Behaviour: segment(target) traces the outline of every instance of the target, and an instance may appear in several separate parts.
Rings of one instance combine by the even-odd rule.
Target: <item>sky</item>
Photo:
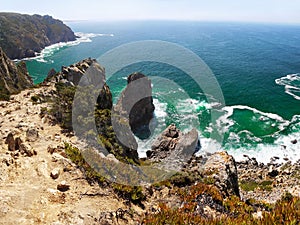
[[[0,5],[0,12],[16,12],[30,14],[39,14],[43,15],[47,14],[62,20],[93,20],[102,21],[125,20],[181,20],[204,21],[227,21],[250,22],[285,23],[300,24],[300,0],[90,0],[86,1],[72,0],[54,0],[50,1],[34,0],[11,0],[7,1],[3,0]]]

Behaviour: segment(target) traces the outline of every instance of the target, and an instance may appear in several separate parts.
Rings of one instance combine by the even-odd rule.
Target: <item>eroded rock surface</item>
[[[115,112],[117,113],[129,122],[130,128],[134,134],[142,139],[148,138],[151,133],[149,126],[149,124],[154,115],[154,110],[155,108],[153,102],[152,93],[151,80],[141,73],[134,73],[129,75],[127,79],[127,86],[123,91],[115,108]]]
[[[13,61],[8,58],[6,54],[2,49],[0,46],[0,100],[8,100],[10,95],[13,94],[30,87],[33,86],[33,82],[31,78],[28,73],[25,62],[20,62],[20,63],[16,65]]]
[[[61,42],[74,41],[76,37],[73,31],[61,21],[53,18],[47,15],[43,16],[37,15],[27,15],[15,13],[10,13],[2,12],[0,15],[0,45],[7,54],[11,59],[19,59],[29,57],[34,57],[36,52],[40,52],[44,48],[49,45]]]

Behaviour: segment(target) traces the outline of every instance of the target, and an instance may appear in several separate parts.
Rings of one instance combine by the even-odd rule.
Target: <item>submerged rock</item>
[[[298,141],[295,139],[290,142],[293,144],[297,144]]]

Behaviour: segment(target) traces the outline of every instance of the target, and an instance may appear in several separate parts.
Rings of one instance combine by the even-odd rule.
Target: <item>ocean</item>
[[[226,150],[238,160],[242,160],[245,154],[251,157],[256,157],[258,161],[267,163],[273,155],[280,157],[279,162],[287,158],[294,162],[300,159],[300,33],[300,26],[268,24],[197,22],[156,21],[114,22],[84,22],[68,22],[67,23],[80,38],[73,42],[67,43],[61,43],[45,48],[43,52],[33,59],[27,59],[27,67],[36,84],[44,80],[50,68],[60,70],[62,65],[67,66],[85,58],[91,57],[97,59],[109,51],[122,45],[139,41],[153,40],[174,43],[187,49],[199,56],[211,70],[223,93],[225,104],[220,108],[220,102],[212,96],[210,100],[202,90],[188,74],[176,67],[165,63],[149,61],[142,61],[124,67],[113,74],[109,74],[108,84],[112,91],[115,103],[126,84],[126,77],[133,72],[138,71],[153,78],[153,91],[156,118],[151,123],[152,136],[144,140],[138,140],[139,146],[139,155],[144,156],[154,138],[171,123],[175,123],[180,129],[186,132],[194,127],[199,131],[202,152],[212,152],[220,150]],[[220,115],[212,122],[211,113],[216,107]],[[222,138],[216,139],[211,135],[215,130]],[[158,77],[166,79],[169,85],[162,83]],[[184,63],[190,63],[187,58]]]

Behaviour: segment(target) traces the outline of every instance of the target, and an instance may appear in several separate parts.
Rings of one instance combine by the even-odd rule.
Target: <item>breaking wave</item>
[[[292,74],[276,79],[275,82],[277,84],[285,87],[285,93],[289,94],[290,95],[297,100],[300,100],[300,74]]]
[[[23,58],[22,60],[35,60],[42,63],[53,63],[53,60],[49,60],[45,59],[48,58],[60,50],[71,46],[75,46],[78,45],[82,43],[92,42],[92,38],[99,37],[112,37],[115,35],[113,34],[104,34],[86,33],[78,32],[74,34],[77,36],[77,37],[75,41],[63,42],[57,43],[46,47],[39,53],[36,52],[35,55],[37,56],[28,58]],[[15,60],[17,62],[21,60],[16,60]]]

